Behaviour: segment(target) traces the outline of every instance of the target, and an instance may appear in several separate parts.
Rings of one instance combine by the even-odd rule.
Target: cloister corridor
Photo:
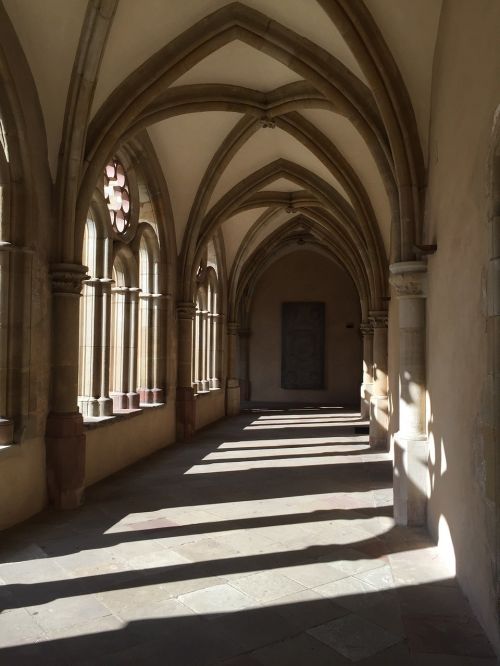
[[[246,411],[201,431],[187,444],[167,448],[88,489],[86,505],[69,513],[47,509],[29,521],[4,533],[0,574],[0,664],[4,666],[30,664],[164,664],[170,666],[340,666],[354,663],[365,666],[486,666],[497,661],[456,582],[424,530],[396,527],[392,517],[392,465],[389,454],[369,449],[366,425],[355,412],[330,408]]]

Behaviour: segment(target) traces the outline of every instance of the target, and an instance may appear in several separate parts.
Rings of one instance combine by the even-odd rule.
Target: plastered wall
[[[199,394],[195,399],[195,429],[197,430],[206,426],[213,422],[223,418],[225,414],[225,391],[222,389],[217,389],[205,394]]]
[[[324,256],[309,250],[298,250],[279,259],[264,273],[257,287],[252,307],[250,347],[250,367],[251,399],[256,401],[299,402],[327,402],[333,405],[359,406],[362,365],[362,343],[359,331],[360,317],[359,296],[351,279],[341,268]],[[325,303],[325,390],[285,390],[280,387],[281,377],[281,304],[286,301],[317,301]],[[354,328],[346,328],[347,324],[352,324]]]
[[[143,413],[95,428],[86,429],[86,473],[85,486],[90,485],[175,441],[175,404],[174,400],[169,400],[166,406],[154,408],[144,408]]]
[[[486,270],[491,250],[488,223],[488,162],[495,111],[500,103],[500,50],[499,45],[500,3],[496,0],[451,0],[444,4],[435,58],[429,154],[429,182],[425,214],[426,242],[437,242],[438,249],[428,262],[428,391],[430,450],[430,492],[428,519],[430,530],[439,540],[440,548],[451,558],[455,557],[458,579],[493,642],[499,647],[493,574],[493,549],[491,525],[493,514],[493,489],[487,486],[487,471],[494,462],[485,445],[487,394]]]

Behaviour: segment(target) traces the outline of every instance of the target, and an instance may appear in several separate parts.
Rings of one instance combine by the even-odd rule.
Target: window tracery
[[[196,393],[201,393],[220,388],[220,342],[221,334],[219,305],[220,301],[220,286],[219,282],[217,258],[214,246],[211,241],[196,273],[197,290],[196,295],[196,309],[194,325],[192,374],[193,387]]]
[[[104,417],[126,410],[135,410],[146,404],[158,404],[164,402],[163,333],[163,296],[161,292],[160,249],[156,221],[151,219],[153,207],[148,200],[148,220],[138,220],[138,213],[148,190],[137,173],[127,172],[118,159],[113,159],[104,169],[104,189],[96,191],[85,229],[82,258],[83,263],[88,266],[89,279],[84,282],[80,311],[79,408],[85,417]]]
[[[119,234],[124,234],[129,226],[130,214],[130,193],[128,181],[125,171],[121,163],[115,157],[106,165],[104,175],[104,195],[109,212],[113,229]]]

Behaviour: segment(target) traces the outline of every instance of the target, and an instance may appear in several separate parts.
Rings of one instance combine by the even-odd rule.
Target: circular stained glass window
[[[104,195],[110,214],[112,225],[116,232],[123,234],[127,229],[129,224],[130,210],[130,196],[128,184],[123,166],[116,159],[112,159],[105,168],[104,183]]]

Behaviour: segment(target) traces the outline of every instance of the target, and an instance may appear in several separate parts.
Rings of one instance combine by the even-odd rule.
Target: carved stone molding
[[[386,328],[388,325],[388,315],[387,311],[369,311],[369,321],[371,325],[372,329],[377,328]]]
[[[177,317],[180,319],[194,319],[196,312],[196,305],[192,302],[177,302]]]
[[[53,293],[64,293],[80,295],[83,281],[89,278],[86,273],[88,267],[78,264],[60,263],[51,265],[50,274]]]
[[[239,331],[240,325],[236,322],[228,322],[227,327],[227,331],[228,335],[237,335]]]
[[[362,336],[369,335],[373,335],[373,326],[370,320],[366,320],[362,322],[361,323],[359,329],[362,335]]]
[[[402,262],[390,265],[390,283],[395,289],[398,298],[425,298],[427,294],[427,265],[423,262],[416,261],[412,262]]]
[[[262,116],[260,120],[260,124],[262,128],[266,128],[273,129],[276,127],[276,121],[272,118],[268,116]]]

